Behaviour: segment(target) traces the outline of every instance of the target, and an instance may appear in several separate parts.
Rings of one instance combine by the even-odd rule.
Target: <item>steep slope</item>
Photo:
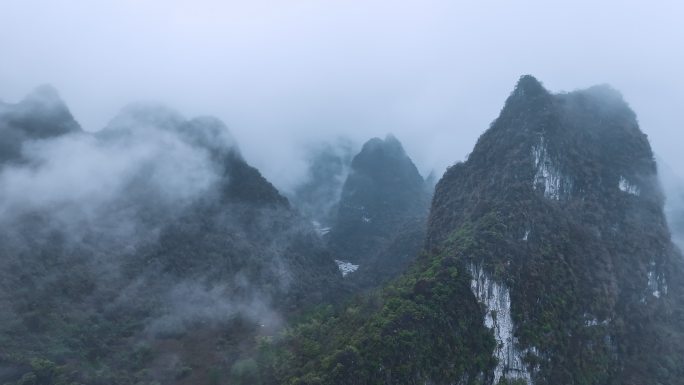
[[[271,287],[268,296],[281,296],[287,293],[287,298],[278,298],[278,302],[296,307],[301,297],[321,299],[332,284],[328,281],[334,273],[332,259],[316,236],[313,227],[293,210],[285,197],[254,168],[246,163],[226,126],[216,118],[204,117],[185,121],[172,111],[159,106],[133,105],[124,110],[100,135],[115,136],[124,141],[129,129],[143,129],[147,126],[158,127],[177,135],[195,146],[205,149],[218,176],[213,186],[178,215],[175,220],[160,224],[158,241],[144,257],[146,265],[152,264],[154,273],[159,269],[183,276],[199,275],[204,279],[222,281],[231,280],[230,275],[238,274],[256,288]]]
[[[430,214],[425,252],[407,273],[386,288],[338,310],[315,316],[294,328],[284,342],[272,348],[285,358],[270,367],[280,380],[300,384],[326,383],[409,384],[682,384],[684,376],[684,297],[682,257],[672,244],[663,212],[663,197],[657,182],[655,161],[646,137],[639,129],[635,116],[618,93],[605,85],[565,94],[551,94],[533,77],[523,75],[495,122],[481,137],[467,161],[451,166],[437,185]]]
[[[682,258],[672,245],[663,212],[663,198],[657,182],[655,161],[645,135],[640,131],[635,116],[617,92],[604,85],[567,94],[551,95],[531,76],[523,76],[497,119],[480,139],[467,161],[451,167],[437,186],[430,219],[427,246],[437,250],[453,231],[486,218],[492,222],[492,239],[479,251],[461,258],[473,278],[472,287],[486,312],[485,323],[494,330],[499,344],[495,353],[499,362],[493,378],[521,379],[534,384],[607,384],[682,383],[682,321]]]
[[[272,334],[282,326],[282,320],[310,305],[329,298],[341,281],[337,267],[310,223],[295,212],[286,199],[254,168],[245,162],[224,124],[215,118],[204,117],[187,120],[172,110],[158,105],[138,104],[125,108],[106,128],[94,135],[81,132],[39,142],[22,163],[8,165],[0,174],[3,188],[0,192],[0,304],[0,382],[18,383],[180,383],[204,383],[233,380],[248,373],[257,337]],[[29,108],[24,115],[34,116]],[[37,123],[36,129],[48,129]]]
[[[398,140],[389,134],[385,139],[374,138],[365,143],[360,151],[352,160],[350,172],[343,187],[336,217],[328,239],[329,245],[342,258],[346,261],[360,266],[358,272],[353,275],[376,283],[395,276],[406,268],[407,264],[417,255],[422,246],[430,196],[429,188]]]

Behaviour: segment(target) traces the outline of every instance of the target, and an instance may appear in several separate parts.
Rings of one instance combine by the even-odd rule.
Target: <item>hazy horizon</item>
[[[213,115],[223,119],[237,140],[246,159],[278,187],[287,192],[305,174],[304,146],[345,136],[359,143],[377,135],[395,134],[424,175],[464,159],[497,114],[520,75],[533,74],[552,92],[571,91],[606,82],[621,92],[637,115],[642,129],[649,137],[655,152],[677,175],[684,175],[684,158],[680,153],[682,119],[677,108],[684,104],[684,81],[678,72],[684,67],[684,54],[678,45],[684,36],[677,24],[684,14],[684,6],[674,0],[653,5],[635,1],[581,2],[560,6],[538,1],[507,2],[494,0],[467,6],[444,1],[419,2],[415,1],[327,2],[303,1],[287,3],[261,0],[247,4],[209,0],[191,2],[150,0],[86,3],[74,1],[9,0],[0,14],[0,45],[5,57],[0,63],[0,100],[14,103],[43,82],[54,85],[85,130],[99,130],[128,103],[140,100],[158,101],[177,109],[186,116]]]

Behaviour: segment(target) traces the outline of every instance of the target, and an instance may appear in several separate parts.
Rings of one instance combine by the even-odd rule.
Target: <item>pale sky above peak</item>
[[[186,116],[214,114],[228,125],[248,160],[278,186],[286,191],[304,174],[303,145],[344,135],[358,142],[393,132],[424,174],[464,159],[479,136],[495,118],[520,74],[534,74],[551,92],[567,91],[607,82],[620,91],[638,115],[642,130],[648,134],[656,153],[678,173],[684,176],[684,160],[680,148],[684,140],[684,77],[680,74],[684,65],[684,26],[684,3],[677,1],[591,1],[555,2],[536,0],[471,2],[443,0],[421,1],[358,0],[238,1],[200,0],[2,0],[0,7],[0,99],[13,103],[42,82],[55,85],[85,130],[100,130],[124,105],[137,100],[157,100],[176,108]]]

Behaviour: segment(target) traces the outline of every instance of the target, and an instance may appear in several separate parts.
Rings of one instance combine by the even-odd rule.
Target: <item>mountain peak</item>
[[[392,178],[392,173],[398,172],[405,176],[417,173],[417,169],[404,150],[402,144],[395,137],[390,134],[384,140],[376,137],[369,140],[363,145],[361,151],[352,159],[352,171],[356,173],[366,174],[370,178],[378,178],[383,179]]]
[[[541,82],[531,75],[522,75],[519,79],[512,94],[518,96],[531,97],[548,94],[548,92],[543,86]]]
[[[43,138],[81,131],[81,129],[57,91],[53,86],[47,84],[38,87],[28,94],[23,100],[15,104],[5,104],[0,112],[0,122],[7,124],[30,138]]]
[[[646,137],[639,129],[635,116],[618,92],[605,85],[558,95],[549,93],[533,77],[522,77],[501,114],[481,137],[467,161],[451,167],[438,184],[429,221],[427,248],[440,252],[454,246],[449,243],[456,235],[471,232],[467,237],[477,248],[456,253],[470,273],[475,297],[489,310],[496,310],[498,320],[484,320],[499,330],[499,322],[509,325],[519,339],[496,336],[499,347],[493,352],[499,363],[494,373],[494,384],[502,378],[525,381],[533,376],[550,379],[549,383],[564,383],[557,367],[547,362],[569,362],[564,371],[592,376],[599,372],[580,362],[601,362],[604,379],[598,376],[595,383],[626,382],[645,383],[656,377],[660,383],[673,383],[671,373],[661,370],[661,358],[645,358],[679,345],[682,341],[665,335],[681,335],[681,324],[661,309],[681,307],[681,266],[681,256],[672,246],[664,215],[652,151]],[[588,352],[559,349],[572,343],[582,346],[605,344],[604,335],[619,335],[624,354],[612,354],[614,347],[608,343],[605,350]],[[547,361],[534,369],[522,362],[530,349],[542,352]],[[538,303],[556,303],[559,312],[547,319],[537,307]],[[550,325],[559,332],[560,345],[549,344],[542,336]],[[489,294],[497,284],[504,293],[504,309]],[[600,337],[584,331],[599,325],[606,329]],[[655,349],[651,341],[658,338],[668,342]],[[668,359],[681,362],[681,353],[671,353]],[[503,314],[515,314],[522,323],[517,324],[514,318],[504,319]],[[645,330],[638,334],[627,332],[643,326]],[[617,367],[625,369],[611,373]]]
[[[505,131],[510,131],[514,125],[521,129],[525,130],[531,127],[545,128],[544,125],[530,122],[520,125],[515,122],[521,119],[543,119],[546,111],[550,110],[554,101],[551,93],[544,88],[541,82],[531,75],[523,75],[518,80],[513,90],[506,100],[498,121],[509,123],[499,125],[499,129]],[[525,116],[520,115],[523,111]],[[483,136],[488,135],[486,131]]]
[[[59,118],[57,119],[71,120],[73,119],[69,110],[65,103],[60,96],[56,88],[48,83],[37,87],[24,97],[22,101],[17,104],[18,111],[23,114],[30,115],[41,114],[52,119]]]
[[[26,96],[23,101],[26,102],[38,102],[44,104],[64,104],[57,90],[53,85],[49,84],[44,84],[37,87]]]
[[[424,180],[398,140],[389,134],[385,139],[373,138],[366,142],[361,150],[352,160],[350,173],[343,186],[337,216],[330,235],[330,243],[333,248],[354,262],[363,262],[362,272],[365,268],[374,269],[367,265],[384,260],[388,263],[384,266],[393,271],[389,276],[400,271],[414,253],[407,253],[401,258],[402,253],[393,252],[385,255],[393,243],[392,239],[407,223],[418,224],[415,228],[422,235],[424,218],[427,214],[429,195]],[[421,245],[420,241],[405,249],[417,252]]]
[[[384,140],[377,137],[368,140],[362,147],[362,149],[358,156],[362,158],[369,156],[374,157],[379,156],[395,158],[403,158],[407,156],[401,143],[393,134],[388,134]]]
[[[401,143],[399,141],[392,133],[388,133],[385,137],[384,141],[386,144],[395,145],[401,146]]]
[[[135,102],[127,105],[110,121],[106,128],[109,130],[129,130],[134,127],[152,127],[164,129],[173,129],[179,127],[185,120],[183,116],[175,110],[161,103],[151,102]]]

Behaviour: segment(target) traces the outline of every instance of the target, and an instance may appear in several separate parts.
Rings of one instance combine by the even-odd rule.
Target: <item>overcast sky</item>
[[[359,142],[391,132],[401,140],[422,172],[435,168],[441,172],[448,165],[465,158],[479,136],[496,116],[520,74],[533,74],[552,91],[568,91],[606,82],[620,90],[638,115],[642,130],[650,136],[655,152],[682,176],[684,169],[684,1],[527,1],[276,0],[0,0],[0,99],[13,103],[42,82],[55,85],[85,130],[100,130],[128,101],[157,100],[179,109],[184,115],[211,114],[223,119],[239,142],[245,157],[280,188],[287,189],[304,173],[301,147],[307,143],[346,135]]]

